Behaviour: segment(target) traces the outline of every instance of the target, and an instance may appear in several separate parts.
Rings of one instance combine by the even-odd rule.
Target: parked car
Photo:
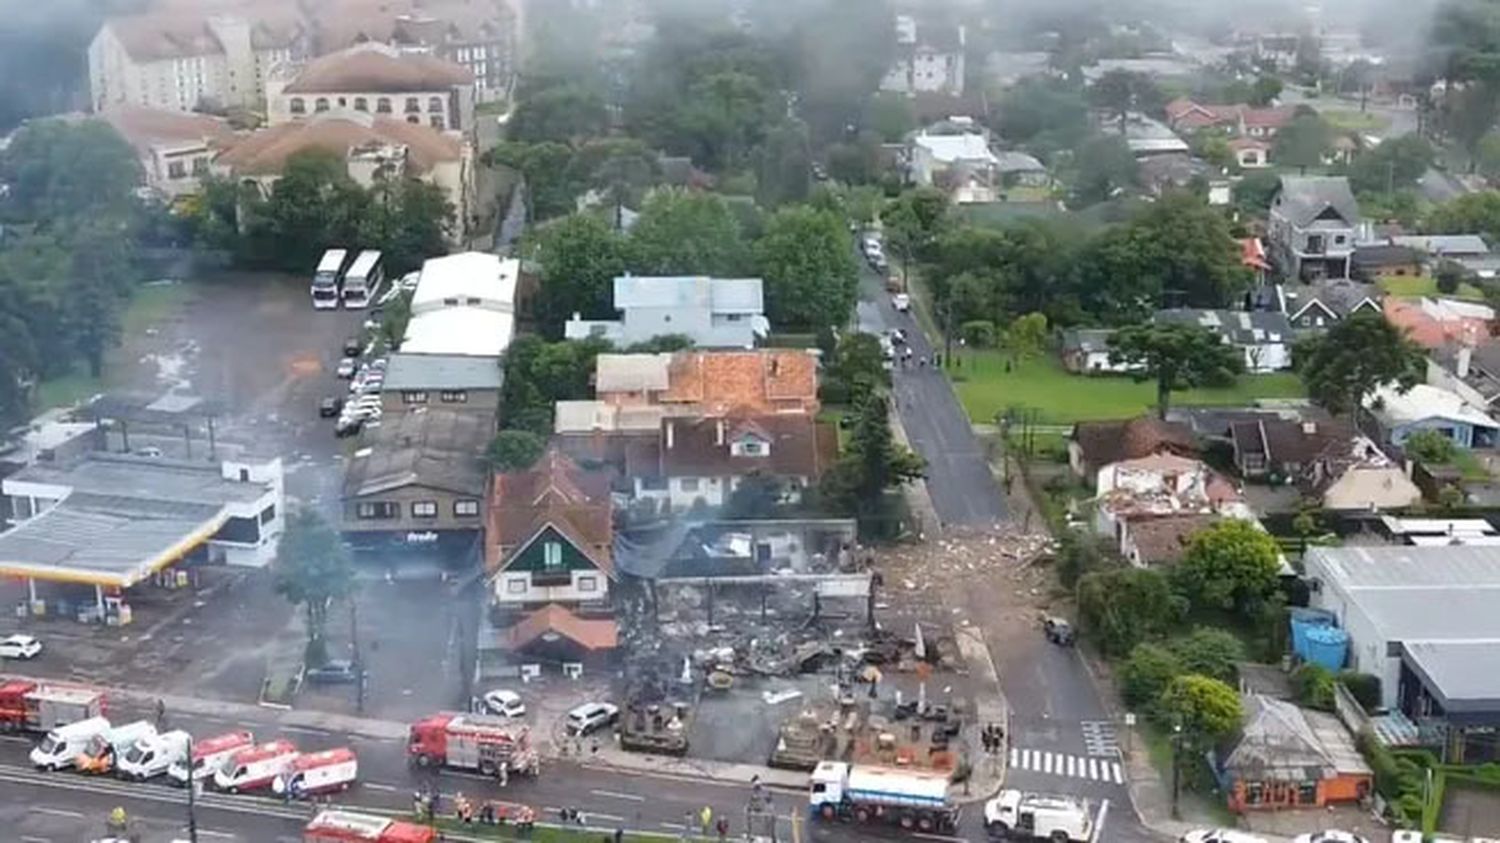
[[[355,373],[357,365],[353,357],[344,357],[339,362],[337,366],[336,373],[339,378],[347,379],[353,377]]]
[[[517,693],[506,689],[494,689],[483,695],[483,702],[486,713],[511,719],[523,717],[526,713],[526,706]]]
[[[342,438],[357,434],[363,426],[364,419],[358,417],[345,415],[341,415],[335,424],[334,432],[337,438]]]
[[[159,447],[151,446],[144,446],[146,447],[137,448],[132,451],[135,455],[148,458],[160,458],[164,455],[162,451]]]
[[[614,723],[618,716],[618,707],[610,703],[590,702],[576,707],[567,713],[566,728],[571,735],[583,736]]]
[[[892,307],[899,312],[908,312],[910,309],[910,296],[905,293],[897,293],[891,297]]]
[[[887,334],[892,344],[901,345],[907,343],[907,336],[905,330],[898,328],[891,328]]]
[[[1354,833],[1340,830],[1327,830],[1319,832],[1307,833],[1295,837],[1293,843],[1370,843],[1367,839]]]
[[[1072,646],[1075,642],[1075,633],[1070,623],[1065,619],[1053,616],[1047,616],[1042,623],[1045,636],[1050,641],[1062,646]]]
[[[350,336],[345,339],[342,346],[343,354],[348,357],[357,357],[360,353],[362,349],[362,343],[360,338],[356,336]]]
[[[39,655],[42,649],[42,643],[33,636],[24,634],[16,634],[0,640],[0,657],[14,659],[29,660]]]
[[[326,396],[320,401],[319,408],[319,415],[323,418],[330,418],[338,416],[344,405],[343,399],[333,396]]]
[[[317,667],[307,667],[304,671],[304,680],[314,684],[349,684],[357,681],[359,677],[359,671],[350,660],[331,660]]]

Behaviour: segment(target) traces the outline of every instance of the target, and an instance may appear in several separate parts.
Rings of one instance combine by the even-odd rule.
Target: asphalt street
[[[882,278],[871,271],[861,257],[861,300],[858,306],[858,323],[861,330],[882,335],[893,328],[903,329],[913,352],[912,363],[897,365],[892,374],[897,409],[911,445],[927,462],[926,485],[938,518],[947,525],[987,526],[1005,519],[1005,504],[989,467],[984,448],[974,434],[969,420],[944,373],[931,367],[934,349],[910,313],[897,313],[885,291]],[[927,366],[916,365],[919,360],[929,361]]]

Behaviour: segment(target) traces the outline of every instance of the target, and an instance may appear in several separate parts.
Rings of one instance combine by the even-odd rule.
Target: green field
[[[1405,298],[1428,297],[1445,295],[1456,299],[1477,301],[1481,302],[1485,300],[1483,291],[1479,287],[1466,282],[1462,283],[1454,294],[1442,294],[1437,290],[1435,278],[1427,276],[1407,276],[1383,279],[1378,284],[1379,288],[1388,295]]]
[[[185,283],[143,285],[137,289],[121,318],[122,336],[126,342],[154,326],[158,326],[177,312],[194,294],[194,287]],[[110,361],[106,360],[104,376],[99,378],[90,377],[85,362],[76,360],[68,373],[41,382],[37,388],[36,409],[40,411],[77,404],[113,386]],[[121,351],[116,348],[109,356],[114,357]]]
[[[1154,382],[1138,382],[1126,376],[1084,376],[1069,374],[1052,355],[1024,361],[1007,373],[1004,368],[1007,356],[997,351],[965,353],[961,368],[951,369],[957,393],[973,421],[988,423],[1011,406],[1039,409],[1039,424],[1065,424],[1082,420],[1125,418],[1153,410],[1155,401]],[[1240,405],[1262,398],[1301,398],[1305,393],[1299,379],[1292,373],[1241,376],[1233,387],[1221,389],[1197,389],[1173,393],[1172,402],[1178,405]]]
[[[1384,129],[1389,125],[1389,120],[1385,118],[1369,112],[1361,112],[1357,109],[1330,109],[1319,111],[1319,115],[1335,129],[1365,134],[1374,133]]]

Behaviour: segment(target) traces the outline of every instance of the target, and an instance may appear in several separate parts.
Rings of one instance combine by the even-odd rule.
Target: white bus
[[[331,249],[326,251],[319,262],[311,283],[311,293],[314,309],[332,309],[338,307],[340,298],[340,283],[349,253],[343,249]]]
[[[361,309],[367,306],[371,298],[375,295],[384,279],[384,269],[380,250],[365,250],[360,252],[343,278],[342,297],[344,307],[350,309]]]

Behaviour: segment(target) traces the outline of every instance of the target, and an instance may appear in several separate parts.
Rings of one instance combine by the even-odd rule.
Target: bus
[[[348,252],[343,249],[330,249],[325,252],[319,262],[311,283],[311,293],[314,309],[332,309],[338,307],[340,298],[339,291],[343,273],[348,257]]]
[[[348,309],[361,309],[366,307],[371,299],[375,295],[384,279],[384,269],[379,250],[365,250],[360,252],[344,277],[342,289],[343,306]]]

